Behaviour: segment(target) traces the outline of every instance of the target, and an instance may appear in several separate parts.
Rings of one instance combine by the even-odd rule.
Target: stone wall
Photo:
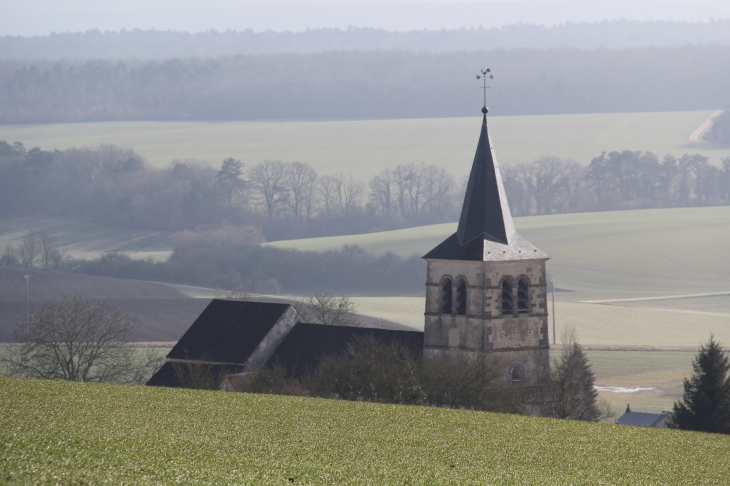
[[[503,360],[506,368],[522,367],[526,384],[535,384],[549,367],[549,344],[545,260],[519,260],[483,262],[428,260],[425,322],[424,327],[424,356],[433,358],[452,359],[477,352],[496,352]],[[453,293],[456,294],[456,283],[463,277],[467,283],[467,303],[465,315],[457,315],[455,305],[451,314],[442,314],[442,284],[445,277],[451,278],[454,283]],[[512,279],[515,311],[509,315],[503,315],[501,307],[502,281],[506,278]],[[517,314],[517,282],[521,277],[528,280],[529,310],[528,314]]]

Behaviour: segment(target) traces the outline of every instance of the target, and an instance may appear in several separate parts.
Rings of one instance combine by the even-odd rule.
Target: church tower
[[[485,105],[480,135],[457,231],[423,257],[427,263],[426,302],[424,337],[424,357],[450,359],[479,352],[493,352],[505,366],[504,377],[508,382],[534,385],[549,368],[549,345],[546,282],[546,262],[549,257],[515,231],[497,161],[489,136]]]

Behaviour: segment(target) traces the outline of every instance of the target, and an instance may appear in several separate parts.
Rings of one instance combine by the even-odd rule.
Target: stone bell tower
[[[427,262],[426,305],[424,335],[424,357],[450,359],[479,352],[493,352],[505,366],[504,377],[508,382],[534,385],[549,368],[549,341],[545,266],[549,257],[515,231],[497,161],[489,136],[485,105],[480,135],[457,231],[423,257]]]

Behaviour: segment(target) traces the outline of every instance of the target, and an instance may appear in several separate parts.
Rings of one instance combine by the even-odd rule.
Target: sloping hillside
[[[0,342],[11,341],[11,329],[15,323],[24,319],[26,308],[26,289],[24,275],[30,275],[28,296],[30,313],[34,312],[44,301],[50,301],[63,296],[80,295],[93,300],[104,300],[110,308],[115,308],[136,318],[139,330],[135,340],[140,341],[176,341],[184,332],[206,306],[210,299],[193,299],[167,285],[157,283],[74,274],[15,267],[0,267]]]

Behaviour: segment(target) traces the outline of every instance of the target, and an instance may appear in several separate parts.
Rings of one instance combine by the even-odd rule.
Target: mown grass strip
[[[730,475],[730,437],[716,435],[583,423],[465,411],[289,397],[0,378],[0,483],[77,484],[166,484],[185,483],[212,484],[290,484],[289,477],[297,484],[473,484],[498,483],[533,484],[678,484],[723,484]]]

